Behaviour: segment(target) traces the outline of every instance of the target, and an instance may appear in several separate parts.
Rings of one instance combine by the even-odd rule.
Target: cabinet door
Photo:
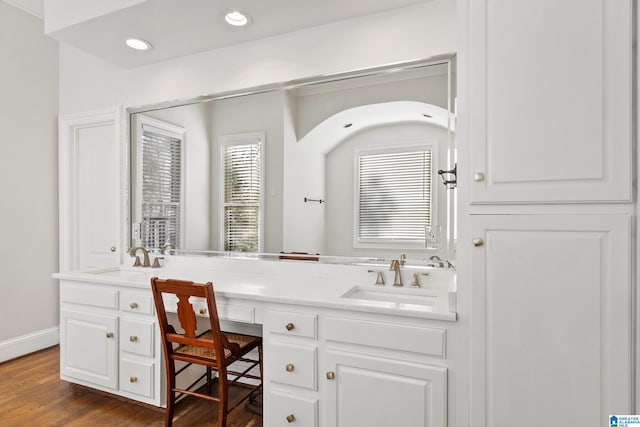
[[[60,315],[61,376],[72,378],[113,389],[117,389],[117,366],[118,348],[117,343],[118,327],[117,316],[92,314],[73,310],[61,310]]]
[[[325,406],[326,416],[323,420],[323,425],[338,427],[351,427],[356,426],[379,427],[399,426],[408,427],[446,427],[447,373],[446,368],[385,359],[328,350],[326,359],[327,371],[333,374],[333,380],[325,376],[326,386]]]
[[[632,0],[545,0],[541,1],[469,0],[469,126],[471,197],[473,203],[502,203],[608,201],[631,201],[632,119]]]
[[[60,131],[60,237],[60,271],[66,271],[96,267],[110,266],[118,263],[120,222],[120,195],[123,190],[121,186],[120,167],[120,109],[114,108],[100,111],[62,116],[59,121]]]
[[[630,235],[630,217],[626,215],[480,215],[472,217],[473,232],[476,239],[472,257],[471,346],[471,418],[474,427],[535,427],[552,424],[592,427],[607,425],[608,414],[628,414],[631,410],[631,390]]]

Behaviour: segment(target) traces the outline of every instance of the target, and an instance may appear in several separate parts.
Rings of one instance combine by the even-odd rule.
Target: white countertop
[[[339,278],[290,276],[283,274],[230,271],[207,268],[177,268],[165,267],[157,269],[125,266],[53,274],[53,277],[62,280],[124,286],[149,289],[151,277],[182,279],[202,283],[213,282],[217,298],[224,298],[329,308],[396,315],[450,321],[455,321],[457,317],[455,311],[455,282],[455,278],[436,284],[427,285],[417,289],[406,286],[399,288],[391,285],[377,286],[371,284],[371,277],[365,274],[366,280],[359,280],[352,277]],[[357,286],[360,291],[371,292],[378,296],[390,295],[390,300],[361,299],[341,297]],[[431,304],[411,303],[414,296],[416,301],[430,299]]]

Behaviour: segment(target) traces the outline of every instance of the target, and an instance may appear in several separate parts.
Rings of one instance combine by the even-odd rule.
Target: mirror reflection
[[[410,258],[426,259],[433,255],[451,259],[455,225],[455,188],[448,173],[438,177],[438,171],[449,171],[455,168],[452,104],[454,97],[451,58],[434,63],[422,63],[287,85],[253,93],[164,108],[150,108],[131,114],[131,218],[132,246],[194,250],[282,253],[359,257],[397,257],[403,251]]]

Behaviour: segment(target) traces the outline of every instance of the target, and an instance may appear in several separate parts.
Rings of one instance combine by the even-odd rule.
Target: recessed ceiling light
[[[241,11],[235,10],[226,13],[225,17],[225,21],[229,24],[233,26],[246,26],[249,22],[249,16]]]
[[[130,38],[126,40],[127,47],[128,46],[133,49],[138,50],[148,50],[152,48],[151,44],[148,42],[144,40],[135,38]]]

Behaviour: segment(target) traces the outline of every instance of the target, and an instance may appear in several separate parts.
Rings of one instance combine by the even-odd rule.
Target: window
[[[433,161],[433,148],[427,146],[357,152],[356,183],[357,188],[356,225],[355,244],[398,243],[420,246],[424,245],[425,237],[425,226],[432,224],[433,201],[432,197],[433,179],[432,175]]]
[[[182,190],[182,173],[184,130],[144,116],[140,122],[138,149],[141,155],[140,163],[142,172],[138,178],[138,185],[140,189],[140,233],[141,245],[148,248],[161,248],[168,244],[180,248],[181,238],[181,223],[183,203]],[[169,131],[169,127],[176,128]]]
[[[265,137],[261,134],[245,134],[241,135],[222,136],[223,181],[223,246],[225,251],[256,252],[261,251],[262,184],[262,142]]]

